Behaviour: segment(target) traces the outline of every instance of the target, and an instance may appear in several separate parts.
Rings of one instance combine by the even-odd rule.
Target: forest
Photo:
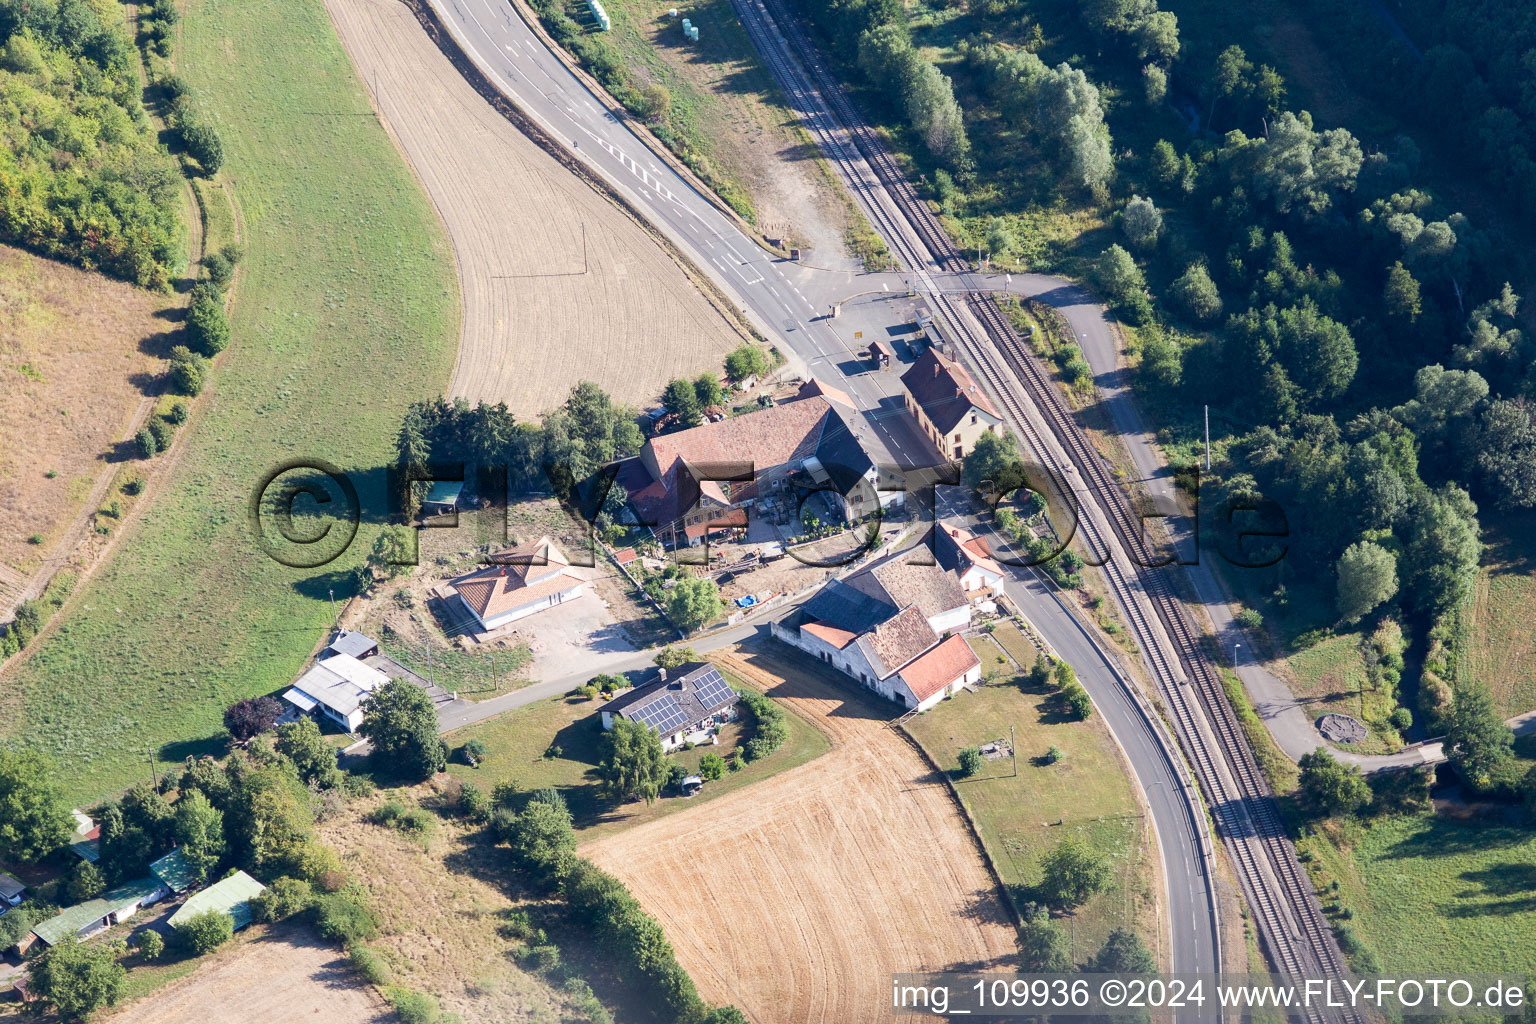
[[[1407,0],[1408,21],[1455,25],[1462,52],[1453,90],[1417,64],[1411,87],[1396,79],[1400,102],[1421,108],[1406,130],[1360,136],[1347,124],[1325,124],[1291,102],[1283,75],[1210,30],[1210,5],[1174,0],[1035,0],[898,4],[885,0],[805,0],[805,12],[866,108],[882,122],[953,236],[1003,265],[1088,279],[1111,304],[1139,358],[1138,387],[1174,458],[1191,458],[1202,406],[1210,404],[1220,460],[1200,494],[1208,516],[1267,497],[1279,503],[1290,523],[1284,562],[1265,585],[1283,596],[1286,578],[1336,582],[1340,625],[1400,612],[1422,637],[1443,637],[1450,615],[1468,599],[1481,553],[1480,520],[1536,508],[1536,352],[1520,322],[1522,300],[1510,283],[1523,243],[1500,217],[1465,213],[1427,184],[1418,125],[1435,123],[1484,158],[1490,178],[1522,204],[1519,133],[1535,110],[1533,16],[1480,0]],[[1453,694],[1437,681],[1418,696],[1429,729],[1443,727]],[[1328,25],[1372,17],[1363,3],[1352,15],[1318,15]],[[1201,30],[1187,39],[1178,12],[1196,10]],[[922,80],[940,78],[954,115]],[[960,126],[934,135],[931,126],[953,116]],[[1078,224],[1054,235],[1040,226]]]
[[[135,51],[125,27],[121,7],[107,0],[0,0],[0,240],[156,289],[166,289],[184,261],[180,168],[162,147],[143,105]]]

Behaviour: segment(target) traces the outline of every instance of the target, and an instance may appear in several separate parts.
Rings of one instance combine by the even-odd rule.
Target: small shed
[[[869,345],[870,361],[876,369],[884,369],[888,367],[896,355],[894,347],[887,341],[883,339],[877,339]]]
[[[460,481],[434,481],[423,501],[421,512],[423,516],[434,516],[455,513],[459,510],[464,483]]]
[[[342,629],[335,636],[322,654],[322,658],[337,654],[344,654],[361,661],[379,654],[379,642],[357,631]]]
[[[251,922],[250,899],[267,888],[245,872],[237,870],[229,876],[188,898],[185,904],[169,918],[170,926],[178,927],[194,917],[212,911],[226,912],[233,920],[237,931]]]
[[[166,855],[150,864],[149,868],[152,875],[173,893],[180,893],[185,891],[197,881],[197,874],[186,860],[181,848],[176,848]]]
[[[50,946],[68,937],[86,938],[111,926],[111,905],[104,898],[97,898],[68,908],[51,918],[39,923],[32,929],[31,937],[22,939],[20,945],[24,953],[31,942],[32,937]]]
[[[634,548],[628,546],[627,548],[616,550],[613,555],[616,564],[622,567],[627,567],[637,559],[637,554]]]
[[[697,795],[701,790],[703,786],[703,780],[701,776],[695,775],[691,775],[683,778],[680,782],[680,787],[682,794],[686,797],[691,797]]]
[[[8,874],[0,873],[0,906],[14,907],[20,904],[28,886]]]

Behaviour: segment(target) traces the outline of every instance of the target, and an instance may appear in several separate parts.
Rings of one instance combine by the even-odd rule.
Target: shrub
[[[479,764],[486,756],[488,752],[486,744],[478,739],[469,739],[460,748],[460,753],[465,763],[472,767],[478,768]]]
[[[349,887],[338,892],[327,894],[315,901],[312,910],[317,931],[325,939],[347,945],[369,941],[376,937],[378,929],[377,921],[366,901],[366,895],[355,887]]]
[[[135,448],[140,458],[150,460],[160,449],[154,435],[149,428],[145,427],[140,429],[135,436]]]
[[[1397,707],[1390,717],[1391,724],[1397,729],[1404,732],[1410,729],[1413,723],[1413,718],[1412,713],[1407,707]]]
[[[135,496],[142,492],[144,484],[143,478],[138,477],[133,477],[123,483],[121,487],[121,491],[124,495],[131,496]]]
[[[201,392],[206,378],[206,363],[202,358],[185,346],[178,345],[172,349],[170,355],[169,382],[174,393],[189,396],[195,396]]]
[[[233,266],[227,258],[219,251],[205,256],[202,262],[202,268],[207,274],[209,279],[220,291],[227,290],[233,276]]]
[[[216,299],[201,296],[193,302],[189,310],[186,321],[188,336],[193,348],[204,356],[211,357],[216,356],[226,348],[230,339],[230,329],[222,303]]]
[[[153,417],[146,426],[154,437],[158,451],[168,451],[174,441],[176,429],[174,424],[162,417]]]
[[[215,909],[194,916],[177,926],[178,937],[190,952],[196,955],[205,955],[229,940],[233,934],[233,921],[229,914]]]
[[[231,242],[222,247],[219,253],[232,267],[236,266],[243,261],[244,255],[244,250],[242,246],[237,243]]]
[[[1045,754],[1044,759],[1046,764],[1054,764],[1059,762],[1063,756],[1062,752],[1056,746],[1050,746]]]
[[[360,943],[354,943],[347,946],[347,953],[350,964],[369,984],[381,987],[389,984],[391,980],[391,973],[383,960],[374,950]]]
[[[397,801],[390,800],[374,810],[366,817],[371,823],[391,828],[414,838],[423,839],[428,838],[435,829],[435,822],[431,815],[419,806],[408,808]]]
[[[752,761],[761,759],[780,747],[788,739],[788,729],[783,709],[768,697],[751,690],[743,690],[740,695],[740,706],[746,709],[751,725],[751,737],[743,746],[740,752],[745,760]]]
[[[1091,700],[1081,685],[1074,682],[1064,687],[1061,691],[1063,699],[1070,714],[1078,720],[1086,720],[1091,717],[1093,709]]]
[[[251,898],[250,905],[253,919],[259,922],[272,922],[284,920],[299,913],[306,911],[313,905],[315,897],[310,882],[301,879],[284,876],[276,879],[262,892]]]
[[[716,753],[711,752],[703,755],[700,760],[699,767],[699,774],[704,780],[712,781],[720,779],[725,772],[725,760]]]
[[[458,811],[473,822],[483,823],[488,819],[490,811],[490,801],[484,790],[470,782],[465,782],[461,785],[458,802]]]
[[[390,1002],[402,1024],[436,1024],[442,1018],[442,1012],[436,1000],[428,994],[413,990],[394,986],[387,993]]]
[[[147,928],[138,935],[136,942],[138,956],[145,961],[151,961],[157,959],[164,953],[165,943],[160,933],[151,928]]]
[[[960,774],[964,777],[970,777],[975,775],[981,770],[983,763],[983,758],[978,747],[967,747],[960,751],[958,757]]]
[[[1238,624],[1250,630],[1256,630],[1262,627],[1263,623],[1263,617],[1261,613],[1255,609],[1249,608],[1245,608],[1237,617]]]
[[[184,114],[179,118],[179,132],[189,154],[200,166],[204,177],[213,177],[222,166],[224,158],[221,141],[215,129],[194,112],[191,116]]]
[[[558,947],[546,944],[527,947],[520,956],[524,968],[542,973],[548,973],[557,969],[560,965],[560,955]]]
[[[165,417],[170,423],[178,426],[185,423],[189,417],[189,407],[187,403],[182,401],[175,401],[165,415]]]

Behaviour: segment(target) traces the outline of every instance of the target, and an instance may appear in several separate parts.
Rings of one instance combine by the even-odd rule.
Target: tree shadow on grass
[[[1529,831],[1510,827],[1461,823],[1450,824],[1435,818],[1426,818],[1424,827],[1395,844],[1385,853],[1386,857],[1396,859],[1419,858],[1433,858],[1516,847],[1530,841]]]
[[[183,762],[189,757],[197,758],[206,755],[220,757],[225,755],[230,738],[227,732],[221,731],[200,738],[171,741],[161,746],[156,754],[162,761],[173,762]]]

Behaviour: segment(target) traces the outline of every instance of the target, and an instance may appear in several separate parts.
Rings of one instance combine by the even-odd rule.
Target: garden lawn
[[[4,686],[21,694],[21,708],[0,729],[54,755],[71,800],[94,800],[148,776],[150,752],[164,766],[222,746],[222,709],[236,698],[275,691],[295,677],[331,620],[329,592],[344,600],[351,592],[343,571],[361,562],[384,504],[382,474],[406,403],[441,393],[451,372],[458,329],[457,296],[450,250],[428,203],[378,122],[318,0],[279,4],[192,0],[183,19],[179,67],[222,134],[226,171],[242,209],[247,255],[232,316],[233,339],[195,413],[180,464],[95,579],[82,587],[50,636]],[[247,518],[248,499],[265,472],[285,459],[318,457],[351,472],[363,505],[363,527],[345,556],[319,569],[291,569],[272,561],[255,545]]]
[[[1336,898],[1353,916],[1349,924],[1379,961],[1382,974],[1435,971],[1528,972],[1531,968],[1532,935],[1536,935],[1536,831],[1504,825],[1484,824],[1437,816],[1389,818],[1351,831],[1331,844],[1313,838],[1302,847],[1318,855],[1324,882],[1337,878],[1341,888]],[[1341,852],[1352,841],[1352,850]]]
[[[1109,887],[1078,909],[1072,922],[1062,921],[1072,935],[1074,960],[1080,963],[1096,952],[1111,929],[1129,925],[1155,950],[1157,945],[1156,910],[1147,825],[1114,742],[1100,721],[1067,721],[1055,712],[1051,696],[1024,692],[1015,685],[1001,684],[961,693],[908,721],[905,727],[940,767],[956,777],[960,749],[1000,739],[1007,742],[1011,725],[1016,736],[1018,775],[1014,777],[1011,759],[986,760],[978,777],[955,780],[957,789],[1003,879],[1018,899],[1030,899],[1028,888],[1040,882],[1039,858],[1068,836],[1079,836],[1111,861],[1111,879]],[[1052,745],[1062,751],[1062,759],[1051,766],[1039,761]]]
[[[698,796],[684,799],[672,788],[650,806],[638,801],[616,806],[598,794],[596,768],[602,757],[601,700],[558,698],[526,706],[452,733],[447,739],[455,752],[448,772],[489,792],[498,782],[512,782],[523,792],[548,787],[559,789],[572,813],[579,838],[583,842],[699,804],[815,758],[831,748],[828,739],[808,721],[782,703],[790,737],[770,756],[706,784]],[[693,775],[705,753],[714,752],[728,759],[743,738],[744,723],[732,723],[723,729],[717,745],[678,751],[670,756]],[[456,749],[470,739],[481,739],[489,750],[478,769],[465,766]],[[742,680],[727,674],[727,681],[739,691],[748,688]]]

